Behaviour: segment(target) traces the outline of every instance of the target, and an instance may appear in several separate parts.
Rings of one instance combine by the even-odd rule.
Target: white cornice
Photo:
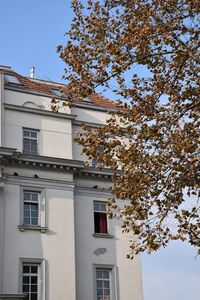
[[[55,112],[44,110],[32,108],[21,106],[9,104],[4,104],[5,109],[13,110],[23,112],[35,114],[40,115],[48,116],[56,118],[60,118],[74,120],[77,116],[75,115],[64,113]]]
[[[74,183],[69,181],[57,180],[53,179],[35,178],[31,177],[19,176],[15,176],[5,175],[3,178],[4,182],[7,183],[11,184],[25,186],[23,187],[42,188],[59,189],[71,191],[74,191]]]
[[[97,169],[94,167],[85,167],[83,161],[81,161],[70,159],[66,159],[50,157],[42,156],[34,156],[22,154],[22,153],[10,148],[0,147],[0,161],[1,165],[5,167],[7,166],[34,169],[43,169],[47,170],[51,172],[55,171],[68,172],[72,173],[74,176],[85,177],[96,177],[99,179],[110,180],[113,175],[114,171],[107,169]]]
[[[77,186],[75,188],[75,195],[79,195],[90,196],[94,198],[100,198],[107,199],[112,196],[111,192],[107,189],[95,189],[91,187],[87,187]]]

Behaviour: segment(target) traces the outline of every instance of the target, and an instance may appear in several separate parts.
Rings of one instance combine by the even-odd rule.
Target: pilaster
[[[1,148],[4,144],[4,76],[1,72],[0,74],[0,146]]]

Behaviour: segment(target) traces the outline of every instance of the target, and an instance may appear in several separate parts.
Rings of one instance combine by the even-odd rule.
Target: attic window
[[[58,89],[51,89],[51,90],[53,93],[54,94],[59,97],[62,97],[63,95],[63,93]]]
[[[85,97],[83,100],[83,102],[91,102],[89,98],[90,97]]]
[[[7,82],[8,83],[22,85],[22,84],[18,78],[16,76],[12,75],[5,74],[4,77]]]

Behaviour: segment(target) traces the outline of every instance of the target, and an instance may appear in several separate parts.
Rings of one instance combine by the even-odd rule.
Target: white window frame
[[[19,293],[23,293],[23,266],[26,265],[34,265],[38,267],[38,299],[36,300],[45,300],[45,265],[46,263],[44,259],[32,258],[20,258],[19,265]]]
[[[39,155],[40,151],[39,150],[39,130],[35,129],[27,128],[22,128],[22,150],[23,154],[30,155]],[[26,138],[30,140],[36,140],[37,142],[37,154],[28,153],[24,153],[24,131],[35,132],[37,134],[37,138],[27,137]]]
[[[64,96],[63,92],[58,88],[52,88],[51,90],[52,92],[55,96],[60,98]]]
[[[40,212],[41,210],[41,192],[36,190],[34,191],[32,190],[28,190],[24,189],[23,192],[23,225],[28,226],[40,226],[41,222]],[[32,204],[37,204],[38,209],[37,212],[38,212],[37,221],[38,221],[37,224],[27,224],[24,222],[25,216],[24,218],[25,203]],[[24,199],[24,195],[25,193],[36,194],[38,195],[38,197],[37,201],[31,200],[26,200]],[[31,218],[30,216],[30,220],[31,222]]]
[[[102,154],[104,150],[104,146],[100,144],[98,147],[98,151],[101,155]],[[95,158],[93,158],[92,161],[92,167],[96,167],[97,163],[98,165],[98,160]],[[100,164],[102,164],[101,162]]]
[[[94,227],[94,234],[96,235],[100,235],[104,236],[109,235],[109,225],[107,213],[107,203],[105,201],[95,200],[93,202],[93,211]],[[106,221],[107,229],[107,233],[101,233],[95,232],[95,212],[104,213],[106,214]],[[94,206],[96,205],[94,204],[101,204],[105,205],[106,209],[105,211],[97,210],[96,210]]]
[[[46,220],[46,191],[44,188],[27,186],[21,186],[20,189],[20,224],[18,227],[20,231],[31,230],[38,230],[44,233],[47,231]],[[38,201],[38,225],[24,224],[24,201],[24,192],[34,192],[39,194]]]
[[[21,81],[18,79],[16,75],[9,74],[5,74],[4,77],[5,81],[10,84],[18,85],[22,85]]]
[[[116,280],[116,267],[113,265],[95,264],[93,265],[94,289],[94,299],[97,300],[97,281],[96,274],[97,270],[106,271],[104,270],[109,271],[109,275],[110,291],[110,300],[117,300],[117,293],[118,295],[117,286],[118,286]]]

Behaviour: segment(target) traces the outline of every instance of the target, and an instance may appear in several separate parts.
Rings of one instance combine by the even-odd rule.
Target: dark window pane
[[[103,282],[98,280],[97,281],[97,288],[102,288]]]
[[[94,203],[94,210],[97,210],[98,212],[99,208],[99,204],[98,203]]]
[[[24,293],[28,293],[29,291],[29,285],[23,285],[23,291]]]
[[[27,276],[23,276],[23,282],[24,284],[28,284],[29,282],[29,277]]]
[[[30,210],[31,204],[30,203],[26,203],[25,201],[24,205],[24,209],[28,211]]]
[[[96,278],[102,278],[102,271],[96,271]]]
[[[31,266],[31,273],[37,273],[38,271],[38,267],[36,266]]]
[[[103,271],[103,277],[105,278],[109,278],[109,271]]]
[[[97,289],[97,295],[103,295],[103,289]]]
[[[33,132],[32,130],[31,135],[32,138],[37,138],[37,132]]]
[[[99,211],[106,212],[106,203],[100,203],[94,202],[94,209],[95,211]]]
[[[38,199],[38,194],[36,193],[32,193],[32,201],[36,201],[37,203]]]
[[[28,300],[29,300],[29,294],[26,294],[26,297],[23,299]]]
[[[31,279],[31,284],[37,284],[37,277],[36,276],[32,276]]]
[[[30,136],[30,132],[26,130],[23,131],[23,136],[25,137],[29,137]]]
[[[105,203],[101,203],[100,206],[100,211],[105,211],[106,213],[106,204]]]
[[[24,145],[26,146],[30,145],[30,141],[32,141],[28,138],[24,138],[23,141]]]
[[[30,211],[26,210],[24,210],[24,217],[30,217]]]
[[[31,293],[31,300],[37,300],[37,293]]]
[[[38,217],[38,211],[32,211],[31,214],[32,217]]]
[[[30,218],[24,218],[24,224],[30,225]]]
[[[104,288],[109,288],[109,281],[104,281],[103,284]]]
[[[32,203],[31,206],[31,210],[33,211],[37,211],[38,209],[38,204],[36,204]]]
[[[30,271],[30,266],[28,266],[24,265],[23,268],[23,273],[29,273]]]
[[[33,218],[31,219],[32,225],[38,225],[38,218]]]
[[[35,284],[36,285],[31,285],[31,292],[37,292],[37,285]]]
[[[104,295],[110,295],[110,290],[108,289],[104,289]]]
[[[24,200],[30,200],[30,193],[26,192],[24,192]]]

